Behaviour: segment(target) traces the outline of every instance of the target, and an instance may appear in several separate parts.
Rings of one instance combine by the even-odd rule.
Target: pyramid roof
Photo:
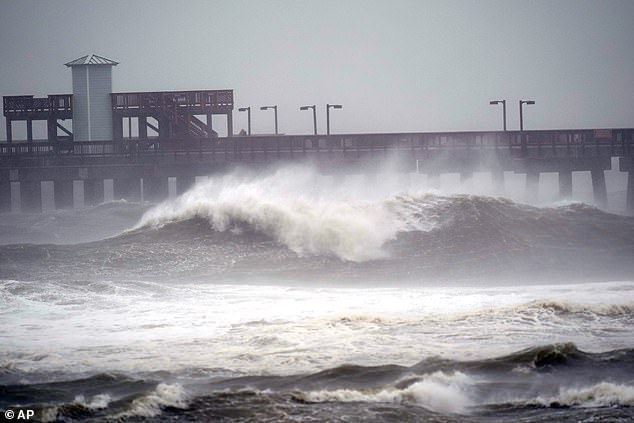
[[[118,62],[112,60],[95,54],[89,54],[64,64],[69,67],[75,66],[92,65],[107,65],[114,66],[118,65]]]

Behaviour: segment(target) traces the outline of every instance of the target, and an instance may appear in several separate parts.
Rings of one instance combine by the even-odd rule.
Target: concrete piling
[[[41,181],[20,181],[20,210],[23,212],[42,212]]]
[[[526,200],[531,203],[537,202],[539,198],[539,190],[540,172],[531,169],[526,172]]]
[[[168,198],[169,194],[168,185],[168,177],[143,177],[143,200],[154,203],[160,202]]]
[[[601,208],[607,208],[607,191],[604,170],[600,169],[591,169],[591,175],[593,190],[594,200],[596,205]]]
[[[140,179],[136,178],[118,178],[113,180],[114,200],[118,200],[122,199],[133,202],[141,201],[141,192]]]
[[[54,200],[56,209],[66,209],[73,208],[73,180],[55,180],[54,183]]]
[[[84,205],[89,206],[95,206],[100,204],[104,202],[104,181],[100,179],[88,179],[84,181]]]
[[[191,188],[195,183],[195,175],[180,175],[176,177],[176,194],[181,195]]]
[[[562,198],[566,199],[570,199],[572,196],[572,171],[568,170],[563,170],[558,173],[559,179],[559,193]]]

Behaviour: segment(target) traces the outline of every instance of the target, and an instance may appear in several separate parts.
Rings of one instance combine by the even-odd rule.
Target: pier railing
[[[401,150],[411,150],[420,154],[462,151],[466,153],[480,151],[497,151],[513,157],[533,157],[537,158],[566,157],[631,156],[634,151],[634,129],[602,129],[598,130],[577,130],[482,132],[404,133],[370,134],[252,136],[237,136],[226,138],[196,138],[174,139],[149,138],[145,139],[132,138],[110,141],[44,141],[0,143],[0,157],[77,156],[81,157],[102,156],[158,156],[182,153],[197,153],[228,158],[238,158],[247,160],[251,157],[268,158],[273,159],[281,154],[285,157],[311,153],[342,153],[345,157],[368,153],[375,154]]]
[[[203,90],[201,91],[175,91],[153,92],[137,92],[115,93],[111,93],[112,107],[114,111],[122,111],[131,110],[144,111],[150,114],[157,109],[164,109],[170,107],[178,107],[198,109],[212,108],[218,110],[220,109],[233,110],[233,90]]]
[[[24,115],[28,113],[45,113],[68,112],[72,111],[72,94],[59,94],[57,95],[49,95],[48,97],[38,98],[31,96],[3,96],[3,110],[4,116],[12,117]]]

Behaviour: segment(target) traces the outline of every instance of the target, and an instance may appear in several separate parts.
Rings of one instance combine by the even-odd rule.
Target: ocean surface
[[[610,214],[583,203],[563,202],[534,206],[476,190],[435,190],[394,175],[340,179],[322,176],[309,169],[293,167],[258,175],[238,172],[201,181],[182,196],[157,205],[117,201],[82,210],[28,215],[3,215],[0,224],[0,422],[7,410],[33,409],[38,422],[180,422],[203,421],[274,422],[634,422],[634,218]]]

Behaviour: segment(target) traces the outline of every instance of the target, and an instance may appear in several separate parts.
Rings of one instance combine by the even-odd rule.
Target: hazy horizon
[[[257,110],[261,105],[278,104],[280,132],[291,134],[312,133],[312,114],[298,110],[300,105],[317,104],[319,133],[325,132],[324,103],[341,103],[344,109],[333,111],[332,133],[467,130],[497,130],[501,128],[501,109],[487,103],[492,99],[508,99],[508,129],[518,128],[517,100],[532,99],[538,103],[525,109],[526,129],[634,127],[634,53],[633,1],[548,1],[521,2],[517,1],[435,1],[259,2],[249,1],[217,2],[118,1],[100,2],[61,1],[51,2],[1,0],[0,33],[2,40],[0,70],[0,92],[4,95],[71,93],[71,73],[62,64],[92,52],[120,62],[113,72],[114,92],[207,89],[234,89],[234,133],[246,128],[246,114],[237,112],[238,107],[252,106],[252,133],[273,133],[273,113]],[[15,123],[15,134],[23,138],[22,124]],[[6,139],[5,124],[0,125],[0,139]]]

